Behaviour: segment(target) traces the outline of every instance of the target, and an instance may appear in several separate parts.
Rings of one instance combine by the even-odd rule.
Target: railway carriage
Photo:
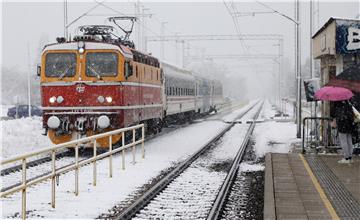
[[[195,112],[195,78],[190,71],[187,71],[166,63],[162,62],[161,65],[163,71],[164,79],[165,92],[166,98],[164,104],[164,111],[166,116],[182,115],[186,115],[191,114]]]

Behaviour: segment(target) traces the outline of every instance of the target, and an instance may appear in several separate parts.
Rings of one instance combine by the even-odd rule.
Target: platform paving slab
[[[310,177],[305,168],[301,159],[298,154],[286,154],[270,153],[266,155],[265,182],[265,192],[264,219],[295,219],[299,220],[303,219],[320,220],[331,219],[330,214],[326,208]]]

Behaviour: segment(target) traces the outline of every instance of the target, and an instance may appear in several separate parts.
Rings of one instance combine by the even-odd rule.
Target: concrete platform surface
[[[275,154],[266,154],[265,183],[265,192],[264,219],[309,219],[313,220],[317,219],[321,220],[330,219],[360,219],[360,209],[356,211],[360,202],[360,158],[354,158],[354,163],[350,165],[338,164],[337,161],[341,159],[340,156],[335,156],[315,155],[309,156],[291,153],[289,154]]]

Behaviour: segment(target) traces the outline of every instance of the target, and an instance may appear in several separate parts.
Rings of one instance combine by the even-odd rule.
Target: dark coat
[[[349,103],[345,102],[337,102],[335,106],[335,114],[334,114],[336,121],[337,127],[339,132],[343,133],[347,133],[349,134],[353,133],[354,129],[354,114],[352,108],[352,107]]]

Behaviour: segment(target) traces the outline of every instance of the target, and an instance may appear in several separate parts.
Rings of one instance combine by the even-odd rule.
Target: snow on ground
[[[0,111],[0,117],[7,117],[7,113],[9,108],[14,107],[13,105],[0,105],[1,106]]]
[[[239,166],[240,166],[239,171],[242,172],[248,172],[261,171],[265,169],[265,167],[261,164],[251,164],[246,162],[242,162]]]
[[[246,111],[256,103],[260,101],[258,100],[252,100],[254,101],[250,101],[248,105],[243,108],[236,110],[229,114],[223,117],[222,120],[225,122],[231,122],[235,120],[236,120],[239,115],[244,113]]]
[[[227,124],[221,121],[215,120],[209,120],[178,129],[167,134],[160,136],[145,143],[146,153],[146,158],[143,160],[139,159],[140,153],[140,149],[137,150],[137,162],[135,165],[131,164],[131,155],[129,152],[126,157],[126,171],[121,171],[121,156],[113,156],[114,173],[111,179],[108,178],[108,168],[109,164],[106,159],[98,162],[97,168],[98,172],[98,182],[96,187],[92,187],[92,166],[87,166],[80,169],[79,197],[75,197],[73,193],[74,189],[74,173],[72,172],[60,176],[59,181],[59,186],[56,187],[56,208],[53,210],[49,204],[50,200],[51,185],[50,180],[27,189],[27,209],[31,218],[39,218],[43,216],[47,218],[95,218],[102,213],[106,213],[110,208],[124,200],[129,199],[129,195],[135,192],[142,186],[147,183],[154,177],[160,174],[161,171],[170,167],[192,154],[220,132]],[[11,217],[17,212],[21,212],[21,194],[17,193],[7,198],[0,200],[2,204],[3,217]],[[36,140],[39,132],[35,134],[20,138]],[[17,135],[13,136],[12,132],[18,133],[15,129],[11,132],[6,134],[15,140]],[[237,115],[232,111],[232,118],[235,119]],[[244,107],[249,109],[249,105]],[[8,126],[11,128],[15,126]]]
[[[267,120],[274,116],[276,113],[276,109],[272,107],[272,106],[268,100],[266,100],[263,105],[263,109],[260,114],[258,119],[261,120]]]
[[[47,136],[42,135],[43,131],[42,124],[42,117],[32,117],[30,118],[24,118],[16,119],[12,120],[0,121],[1,130],[2,134],[1,143],[2,149],[1,156],[3,159],[22,154],[43,148],[52,146],[51,142]]]
[[[293,122],[278,122],[270,120],[273,115],[275,111],[269,103],[265,102],[263,110],[260,115],[265,121],[256,125],[254,131],[253,136],[255,139],[255,143],[254,150],[258,158],[259,157],[263,157],[266,153],[271,152],[282,153],[286,153],[291,151],[291,143],[294,142],[296,135],[296,124]]]

